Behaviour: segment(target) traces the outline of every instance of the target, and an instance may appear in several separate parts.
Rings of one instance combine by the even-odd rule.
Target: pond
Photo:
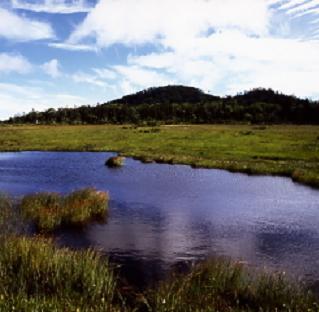
[[[59,244],[79,248],[91,246],[98,248],[115,261],[123,265],[122,269],[128,280],[132,281],[142,286],[162,278],[170,270],[190,262],[217,256],[225,256],[244,261],[250,265],[288,272],[303,279],[310,284],[316,284],[319,278],[319,191],[293,182],[289,178],[279,177],[252,176],[220,170],[204,169],[193,169],[189,166],[157,164],[144,164],[132,159],[127,159],[124,167],[119,169],[110,169],[104,166],[105,160],[115,154],[109,153],[47,152],[23,152],[21,153],[0,153],[0,190],[14,196],[43,191],[54,191],[66,193],[79,188],[93,186],[100,190],[108,190],[111,196],[110,215],[106,224],[93,224],[82,230],[63,230],[56,233]]]

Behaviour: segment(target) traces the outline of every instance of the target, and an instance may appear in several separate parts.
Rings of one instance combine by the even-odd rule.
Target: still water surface
[[[110,213],[107,224],[94,224],[81,231],[60,231],[57,235],[60,244],[81,247],[93,246],[100,249],[113,259],[123,264],[123,272],[127,274],[127,278],[137,281],[141,285],[156,280],[178,263],[203,259],[210,256],[225,256],[246,261],[251,265],[264,266],[270,269],[287,271],[311,283],[319,281],[319,191],[294,183],[290,179],[281,177],[256,177],[219,170],[195,169],[183,165],[145,164],[127,158],[125,167],[118,169],[109,169],[104,166],[105,161],[113,153],[24,152],[22,153],[0,153],[0,190],[15,196],[42,191],[54,191],[66,193],[79,188],[93,186],[100,190],[108,190],[111,196]]]

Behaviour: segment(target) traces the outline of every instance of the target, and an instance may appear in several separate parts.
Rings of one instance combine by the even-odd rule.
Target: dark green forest
[[[268,89],[257,88],[234,96],[220,97],[207,94],[197,88],[181,86],[168,86],[164,87],[151,88],[110,102],[93,106],[83,106],[75,108],[69,108],[49,109],[42,112],[32,111],[26,114],[15,116],[5,122],[15,124],[19,123],[50,124],[103,124],[107,123],[116,124],[133,123],[137,124],[148,123],[187,123],[200,124],[240,122],[286,124],[319,124],[319,103],[308,99],[301,99],[291,95],[287,95]]]

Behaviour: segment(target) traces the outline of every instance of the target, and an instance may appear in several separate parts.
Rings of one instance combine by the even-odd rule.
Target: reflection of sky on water
[[[94,225],[80,232],[66,231],[59,233],[60,241],[75,246],[96,246],[112,257],[123,260],[129,267],[134,261],[146,264],[140,269],[151,268],[155,272],[178,261],[187,260],[195,260],[217,255],[228,256],[247,261],[253,265],[266,266],[272,269],[286,270],[304,278],[319,280],[319,226],[319,191],[293,183],[290,179],[278,177],[255,177],[216,170],[195,169],[185,166],[176,166],[152,164],[144,165],[128,158],[125,167],[117,170],[105,168],[104,162],[109,153],[55,153],[25,152],[23,153],[0,153],[0,190],[19,195],[30,192],[45,191],[68,192],[80,187],[93,186],[102,190],[110,190],[111,198],[109,222],[105,225]]]

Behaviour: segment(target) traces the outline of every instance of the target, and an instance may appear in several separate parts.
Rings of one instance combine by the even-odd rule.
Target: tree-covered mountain
[[[155,122],[172,123],[215,123],[238,122],[273,123],[319,124],[319,102],[312,101],[282,94],[269,89],[256,89],[234,96],[220,97],[207,94],[197,88],[181,86],[168,86],[164,87],[151,88],[110,102],[93,106],[83,106],[76,108],[69,108],[49,109],[43,112],[33,111],[27,114],[10,118],[7,123],[37,123],[41,124],[60,123],[78,124],[129,123]]]

